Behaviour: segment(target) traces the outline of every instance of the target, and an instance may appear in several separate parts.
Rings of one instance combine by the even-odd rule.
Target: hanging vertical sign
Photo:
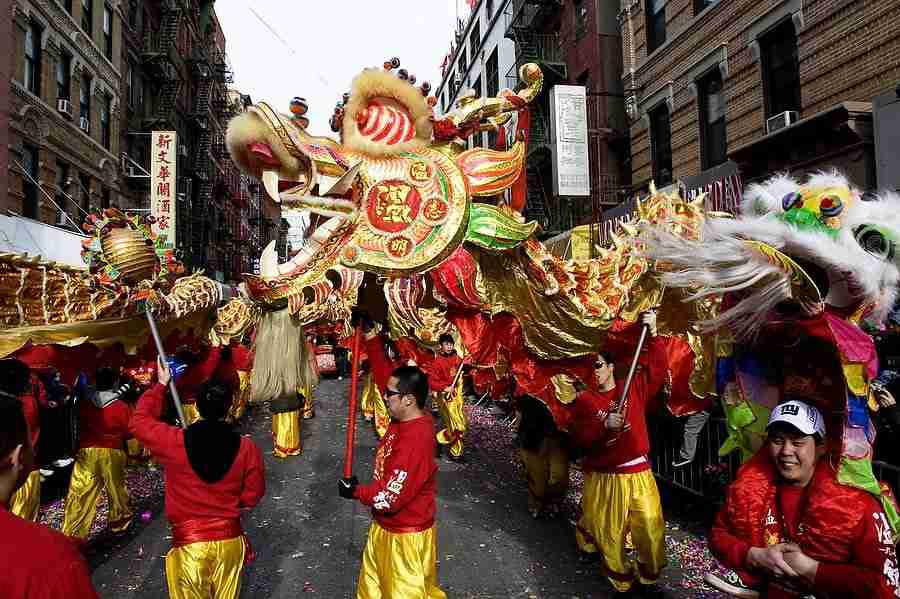
[[[152,131],[151,139],[151,214],[154,218],[153,230],[157,235],[165,237],[165,246],[173,248],[176,244],[176,203],[177,181],[176,165],[177,161],[177,135],[175,131]]]
[[[550,89],[550,104],[551,118],[550,123],[553,160],[552,165],[554,194],[562,196],[590,196],[589,159],[588,153],[586,88],[582,86],[557,85]]]

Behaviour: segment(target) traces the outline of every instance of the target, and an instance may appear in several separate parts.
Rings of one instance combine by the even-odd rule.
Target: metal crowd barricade
[[[719,456],[718,451],[729,434],[723,417],[711,416],[699,435],[696,455],[692,463],[678,468],[672,467],[672,462],[678,457],[683,435],[682,422],[669,416],[657,416],[648,419],[648,431],[650,436],[652,469],[657,478],[673,486],[701,497],[714,501],[722,499],[725,486],[733,480],[740,465],[739,452],[735,451],[726,456]],[[900,491],[900,467],[880,461],[873,461],[873,470],[877,479],[886,482],[893,490],[896,497]]]

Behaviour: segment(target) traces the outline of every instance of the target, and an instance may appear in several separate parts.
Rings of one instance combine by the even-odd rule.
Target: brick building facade
[[[78,231],[87,213],[111,206],[138,211],[149,211],[150,133],[161,130],[175,131],[178,136],[177,225],[176,246],[183,261],[192,269],[201,268],[221,280],[235,280],[250,270],[266,242],[283,234],[279,208],[269,202],[256,186],[240,175],[225,149],[224,134],[229,119],[242,109],[243,96],[230,93],[231,74],[226,55],[226,41],[211,0],[13,0],[11,54],[6,66],[11,67],[9,140],[10,156],[8,192],[0,201],[0,210]]]
[[[624,0],[619,16],[623,42],[623,81],[630,126],[632,179],[637,188],[645,188],[653,178],[659,187],[681,179],[688,189],[712,189],[715,183],[733,181],[738,172],[744,184],[777,171],[805,172],[831,167],[841,168],[862,188],[874,186],[871,100],[882,92],[893,89],[900,80],[900,28],[896,24],[900,0]]]
[[[117,10],[100,0],[58,2],[51,0],[14,0],[12,11],[12,40],[10,94],[10,144],[8,194],[3,198],[0,209],[53,224],[81,225],[85,211],[120,204],[123,191],[118,168],[121,60],[121,19]]]

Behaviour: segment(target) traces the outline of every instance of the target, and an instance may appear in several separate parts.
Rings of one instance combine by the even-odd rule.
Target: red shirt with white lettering
[[[355,496],[363,504],[371,507],[374,519],[383,528],[394,533],[421,532],[433,526],[435,513],[436,475],[437,467],[434,460],[436,439],[432,417],[426,414],[418,418],[403,422],[392,421],[377,449],[372,483],[360,484],[356,489]]]

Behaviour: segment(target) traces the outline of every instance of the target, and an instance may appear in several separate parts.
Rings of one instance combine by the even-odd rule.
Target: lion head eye
[[[783,197],[782,202],[783,210],[786,212],[794,208],[802,207],[803,203],[802,195],[798,192],[790,192]]]
[[[838,196],[831,194],[821,197],[819,208],[820,212],[823,217],[834,217],[839,215],[843,209],[843,202]]]
[[[863,249],[874,256],[886,261],[893,261],[895,256],[896,244],[893,240],[888,237],[877,227],[870,225],[860,225],[854,229],[854,236],[856,240]]]

